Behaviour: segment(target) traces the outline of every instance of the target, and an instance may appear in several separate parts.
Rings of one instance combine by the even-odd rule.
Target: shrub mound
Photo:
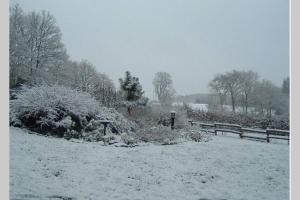
[[[14,99],[10,101],[10,125],[14,126],[25,127],[33,131],[43,134],[47,134],[70,138],[78,138],[93,135],[94,138],[103,135],[103,126],[99,120],[111,120],[113,125],[108,127],[108,132],[117,133],[121,133],[125,131],[133,131],[135,127],[134,123],[127,120],[119,113],[115,110],[100,106],[98,102],[87,93],[77,91],[73,89],[57,85],[51,86],[41,85],[43,86],[23,87],[21,91],[16,94]]]
[[[177,139],[178,140],[180,136],[178,131],[174,130],[175,131],[171,131],[170,127],[168,127],[160,125],[161,126],[149,127],[151,128],[140,129],[136,134],[137,139],[140,141],[147,142],[151,142],[163,144],[168,144],[175,143]]]

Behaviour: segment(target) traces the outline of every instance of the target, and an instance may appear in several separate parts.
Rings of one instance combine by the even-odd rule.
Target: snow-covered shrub
[[[65,135],[63,135],[65,139],[70,140],[72,138],[76,138],[77,139],[82,136],[81,135],[78,131],[77,133],[77,131],[68,129],[64,134]]]
[[[133,137],[136,135],[126,133],[122,133],[121,136],[121,140],[127,145],[132,145],[137,143],[137,141],[136,137]]]
[[[115,109],[112,108],[100,107],[100,109],[96,116],[92,119],[88,123],[83,130],[82,136],[83,138],[88,140],[89,141],[105,141],[106,136],[110,136],[116,137],[115,134],[119,135],[126,132],[126,133],[133,134],[133,132],[137,129],[137,125],[133,122],[125,118],[122,114],[118,113]],[[104,134],[104,125],[100,122],[104,120],[109,121],[111,122],[107,125],[106,131],[106,135],[105,137]]]
[[[103,124],[101,124],[100,120],[108,120],[112,122],[106,129],[107,133],[118,133],[134,131],[136,125],[128,120],[114,109],[100,106],[98,102],[87,93],[80,92],[73,89],[56,85],[52,86],[41,85],[43,86],[25,87],[16,95],[16,99],[10,100],[10,124],[14,126],[23,126],[34,131],[44,134],[48,133],[69,139],[72,138],[88,137],[94,140],[99,140],[103,134]]]
[[[79,132],[89,120],[95,116],[99,111],[100,108],[98,102],[86,93],[79,92],[70,88],[60,86],[56,85],[52,86],[41,85],[43,86],[27,87],[23,87],[21,92],[16,95],[16,99],[10,101],[10,120],[11,125],[21,124],[26,127],[42,133],[45,131],[62,136],[70,128]]]
[[[99,120],[106,120],[111,121],[112,126],[110,126],[112,133],[115,133],[119,134],[125,132],[132,132],[136,130],[137,126],[135,123],[127,119],[120,113],[115,110],[116,109],[111,108],[101,107],[100,112],[96,115],[96,119]]]
[[[211,135],[207,132],[198,128],[194,127],[190,127],[186,128],[184,132],[183,131],[183,136],[184,134],[185,138],[190,139],[197,142],[204,142],[202,141],[206,142],[210,140],[211,140]]]
[[[162,144],[171,144],[176,143],[177,139],[181,138],[179,132],[175,130],[171,130],[170,127],[168,127],[160,125],[160,126],[153,127],[144,129],[140,129],[140,130],[136,132],[136,136],[139,141],[148,142],[154,142]]]

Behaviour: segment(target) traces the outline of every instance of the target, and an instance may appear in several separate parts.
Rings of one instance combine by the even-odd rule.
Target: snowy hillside
[[[285,144],[270,144],[259,142],[219,136],[213,136],[210,142],[187,142],[174,145],[159,145],[149,144],[131,148],[104,146],[100,143],[84,142],[77,140],[69,141],[57,138],[50,138],[26,133],[22,129],[10,128],[10,181],[11,199],[71,199],[96,199],[131,199],[153,199],[158,200],[162,199],[183,200],[218,200],[222,199],[233,200],[256,200],[260,199],[273,200],[289,200],[289,146]]]

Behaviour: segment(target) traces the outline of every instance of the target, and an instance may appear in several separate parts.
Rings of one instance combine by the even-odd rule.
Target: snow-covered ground
[[[159,145],[149,144],[131,148],[108,146],[104,146],[100,143],[90,143],[77,140],[69,141],[62,139],[45,137],[26,133],[22,129],[10,128],[10,189],[11,199],[57,199],[96,199],[125,199],[141,199],[158,200],[162,199],[183,200],[263,200],[289,200],[289,146],[285,144],[278,144],[266,143],[222,136],[212,136],[212,140],[208,142],[187,142],[174,145]]]

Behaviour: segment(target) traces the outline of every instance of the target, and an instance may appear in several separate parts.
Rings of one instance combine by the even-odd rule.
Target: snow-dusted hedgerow
[[[216,123],[214,122],[223,123],[238,124],[244,127],[255,128],[259,128],[266,129],[267,127],[270,128],[278,129],[289,130],[289,121],[288,117],[280,116],[274,116],[273,115],[271,119],[267,117],[260,115],[255,115],[239,113],[226,112],[208,111],[194,110],[190,108],[187,108],[187,114],[188,118],[190,118],[194,120],[206,123]]]
[[[44,134],[48,133],[53,135],[64,136],[71,138],[77,138],[85,136],[84,132],[88,132],[95,131],[91,133],[102,135],[103,133],[103,125],[98,121],[104,119],[112,121],[112,126],[109,126],[107,131],[117,133],[134,130],[134,123],[128,121],[119,113],[113,109],[109,109],[105,107],[100,106],[98,102],[87,93],[80,92],[73,89],[57,85],[51,86],[41,85],[43,86],[27,87],[23,87],[21,91],[16,95],[16,99],[10,100],[10,124],[14,126],[22,126],[34,131]]]

